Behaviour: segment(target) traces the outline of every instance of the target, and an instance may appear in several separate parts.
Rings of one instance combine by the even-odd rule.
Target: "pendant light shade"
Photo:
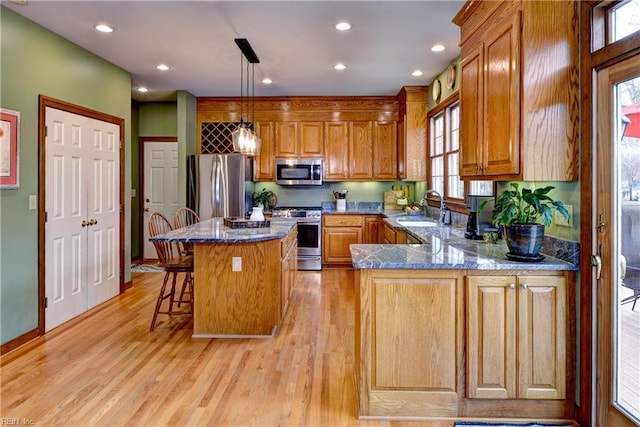
[[[253,50],[247,39],[236,39],[234,40],[242,52],[241,59],[241,80],[240,103],[241,108],[239,125],[232,133],[232,140],[234,152],[250,156],[254,156],[260,154],[261,140],[247,124],[250,121],[244,121],[245,102],[248,119],[250,109],[255,113],[255,79],[254,64],[259,63],[259,59]],[[249,62],[252,68],[251,84],[253,88],[251,98],[249,95]],[[243,58],[247,59],[246,80],[244,74]],[[243,97],[243,89],[246,81],[246,97]],[[251,122],[254,122],[253,112]]]

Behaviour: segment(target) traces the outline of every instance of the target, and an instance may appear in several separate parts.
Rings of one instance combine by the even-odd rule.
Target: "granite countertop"
[[[505,255],[508,251],[505,242],[501,240],[494,244],[471,240],[464,238],[464,230],[456,227],[440,225],[433,227],[414,227],[406,224],[398,224],[397,219],[407,214],[395,212],[386,212],[384,221],[397,229],[403,229],[425,244],[403,244],[356,244],[350,246],[354,269],[382,269],[387,268],[410,269],[462,269],[485,270],[519,270],[576,271],[579,266],[547,255],[541,262],[520,262],[508,260]],[[434,221],[430,218],[424,219],[428,221]]]
[[[223,218],[212,218],[192,225],[174,230],[164,235],[156,236],[149,239],[152,241],[164,241],[198,243],[239,243],[263,241],[284,238],[295,227],[297,223],[296,219],[274,218],[270,219],[270,227],[258,228],[243,228],[233,229],[224,225]]]

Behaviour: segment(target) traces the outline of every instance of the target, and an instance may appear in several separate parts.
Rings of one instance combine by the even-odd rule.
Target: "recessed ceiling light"
[[[161,71],[165,71],[169,70],[169,66],[168,66],[164,64],[160,64],[156,66],[157,69]]]
[[[338,22],[340,23],[336,24],[335,28],[340,31],[346,31],[351,29],[351,25],[347,22]]]
[[[445,50],[445,46],[441,45],[442,44],[438,44],[431,47],[431,49],[432,52],[441,52]]]
[[[148,90],[146,87],[139,87],[138,86],[137,91],[141,93],[145,93],[149,91]]]
[[[262,83],[268,85],[268,84],[272,84],[273,83],[272,79],[268,78],[264,78],[262,81]]]
[[[339,63],[335,65],[334,64],[334,69],[338,70],[339,71],[345,70],[348,67],[345,64]]]
[[[105,24],[100,24],[93,27],[97,30],[104,33],[110,33],[114,32],[114,29],[111,27]]]
[[[418,77],[423,75],[423,72],[420,70],[416,70],[412,72],[411,75],[415,77]]]

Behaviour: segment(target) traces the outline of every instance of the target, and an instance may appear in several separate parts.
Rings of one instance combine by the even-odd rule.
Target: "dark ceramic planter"
[[[541,224],[516,224],[504,227],[505,235],[505,240],[511,254],[530,258],[538,257],[543,243],[544,238],[545,226]]]

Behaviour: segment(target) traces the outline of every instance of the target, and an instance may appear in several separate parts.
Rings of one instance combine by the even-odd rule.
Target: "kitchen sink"
[[[404,226],[415,227],[435,227],[438,225],[437,222],[429,220],[423,217],[413,216],[402,217],[396,218],[397,223]]]

